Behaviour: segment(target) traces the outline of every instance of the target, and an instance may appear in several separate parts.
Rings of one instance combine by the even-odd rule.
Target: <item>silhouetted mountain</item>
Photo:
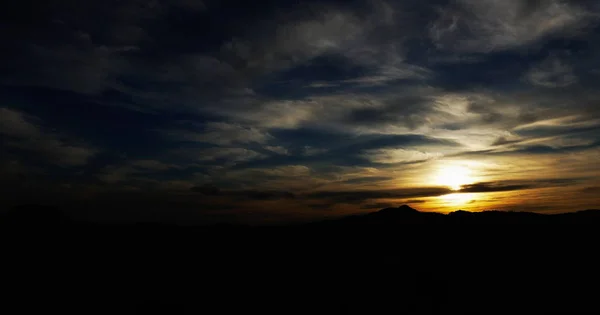
[[[59,209],[55,207],[40,205],[30,204],[28,205],[21,205],[15,207],[8,212],[0,215],[0,219],[3,224],[24,226],[28,225],[41,226],[51,226],[59,224],[65,224],[72,223],[67,215],[65,214]]]
[[[405,224],[545,224],[600,224],[600,210],[588,210],[570,213],[554,214],[541,214],[528,212],[500,211],[494,211],[472,212],[460,210],[444,214],[432,212],[421,212],[407,205],[403,205],[396,208],[387,208],[369,213],[297,225],[290,225],[290,227],[355,226],[369,226],[374,225],[390,227]],[[64,213],[55,207],[39,205],[22,205],[14,208],[7,213],[0,215],[0,223],[7,225],[50,227],[58,224],[63,225],[94,224],[94,222],[78,222],[71,219]],[[175,228],[175,225],[162,222],[137,222],[130,225],[151,229],[156,228]],[[209,226],[212,229],[233,229],[247,227],[239,225],[223,223]],[[127,226],[130,224],[123,223],[118,226]]]
[[[72,221],[58,209],[39,206],[22,206],[2,216],[3,248],[3,306],[7,309],[19,309],[25,315],[40,310],[60,310],[62,314],[220,314],[239,313],[284,314],[456,314],[464,313],[507,314],[519,309],[526,313],[600,311],[594,286],[600,280],[593,236],[582,236],[583,224],[571,229],[566,225],[557,228],[555,224],[538,224],[506,227],[509,223],[599,223],[600,211],[594,210],[556,215],[492,211],[480,213],[457,211],[449,214],[425,213],[406,206],[316,223],[264,228],[223,225],[199,228],[157,224],[106,225]],[[496,228],[492,225],[470,223],[505,223]],[[21,233],[23,227],[32,227]]]
[[[357,215],[329,221],[316,223],[316,225],[351,225],[355,226],[360,225],[378,225],[391,226],[399,224],[512,224],[561,224],[565,223],[574,224],[600,224],[600,210],[589,210],[564,214],[542,214],[527,212],[513,212],[495,211],[471,212],[460,210],[448,214],[444,214],[429,212],[421,212],[406,205],[395,208],[387,208],[374,212],[363,215]]]

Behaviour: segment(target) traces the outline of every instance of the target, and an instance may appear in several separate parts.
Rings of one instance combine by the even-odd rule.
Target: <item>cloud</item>
[[[284,148],[286,147],[278,146],[266,146],[263,148],[273,153],[275,153],[281,155],[288,155],[289,153],[288,149]]]
[[[533,186],[524,184],[518,185],[517,184],[513,185],[509,185],[501,183],[494,183],[489,182],[485,183],[479,183],[461,186],[460,192],[467,193],[475,193],[496,192],[509,191],[530,189],[534,188]]]
[[[185,9],[192,10],[200,11],[201,10],[205,10],[207,7],[203,0],[175,0],[174,3],[179,6]]]
[[[585,194],[596,195],[600,194],[600,187],[592,186],[594,187],[586,187],[582,189],[581,188],[581,192]]]
[[[54,164],[62,166],[81,166],[87,164],[89,159],[93,157],[99,150],[86,146],[66,143],[60,135],[55,133],[49,132],[34,122],[39,120],[22,112],[4,107],[0,109],[0,134],[6,136],[6,146],[41,155],[50,161]]]
[[[367,203],[369,204],[364,204],[359,208],[363,209],[367,209],[370,210],[375,209],[379,210],[380,209],[391,208],[395,206],[393,203]]]
[[[156,160],[134,160],[118,165],[108,165],[102,168],[97,174],[97,178],[106,183],[113,183],[133,181],[152,181],[151,176],[150,175],[174,169],[180,169],[183,167],[173,164],[169,164]]]
[[[461,193],[480,193],[499,192],[523,190],[543,188],[571,186],[587,179],[585,178],[560,178],[558,179],[545,179],[523,180],[508,180],[492,182],[481,182],[467,185],[463,185],[459,191]]]
[[[565,32],[579,29],[589,23],[594,16],[583,7],[570,2],[556,0],[542,1],[496,0],[459,0],[439,10],[439,18],[430,26],[430,38],[439,49],[467,52],[489,52],[497,50],[506,50],[530,44],[547,37],[559,36]]]
[[[47,87],[92,95],[98,94],[114,85],[118,77],[130,70],[128,61],[131,53],[139,50],[139,44],[148,38],[144,26],[148,20],[158,18],[163,11],[157,0],[144,3],[129,1],[121,1],[115,5],[103,3],[56,3],[41,5],[22,4],[15,6],[16,13],[21,9],[27,10],[28,14],[23,15],[31,29],[27,30],[17,26],[13,31],[20,32],[18,37],[7,37],[15,41],[8,45],[13,62],[7,66],[8,71],[1,78],[3,82],[12,85],[31,85]],[[97,28],[99,24],[105,25],[101,29]]]
[[[504,145],[515,144],[523,141],[524,140],[518,139],[516,139],[510,140],[505,137],[499,137],[490,145],[495,146],[500,146]]]
[[[403,199],[417,197],[432,197],[444,195],[451,192],[448,188],[428,187],[412,188],[385,190],[334,190],[297,193],[280,190],[246,190],[242,189],[234,190],[230,190],[220,189],[210,185],[191,187],[192,191],[208,197],[222,197],[233,198],[236,200],[278,200],[293,199],[299,202],[306,202],[310,204],[316,200],[321,201],[321,204],[326,204],[333,205],[339,203],[359,204],[366,201],[380,199]]]
[[[377,183],[389,181],[394,179],[394,177],[378,176],[371,176],[367,177],[361,177],[349,179],[342,181],[342,183],[347,184],[377,184]]]
[[[410,204],[422,204],[427,202],[427,200],[411,199],[413,200],[409,200],[405,201],[405,203]]]
[[[136,160],[129,163],[131,166],[136,167],[142,169],[156,171],[162,171],[175,168],[178,168],[178,166],[172,164],[168,164],[155,160]]]
[[[372,106],[365,106],[349,110],[343,118],[349,125],[360,126],[384,126],[401,124],[410,129],[414,129],[427,122],[427,115],[432,109],[435,100],[429,95],[408,95],[392,96],[382,101],[382,105],[370,103],[366,103]]]
[[[460,147],[461,145],[454,141],[441,138],[436,138],[418,134],[398,134],[394,135],[370,135],[357,137],[355,141],[347,146],[337,150],[350,153],[363,152],[371,150],[390,149],[419,148],[417,147]]]
[[[555,56],[552,56],[532,68],[526,75],[526,79],[532,84],[548,88],[555,88],[566,87],[575,83],[579,80],[574,73],[572,67]]]
[[[212,165],[232,166],[238,163],[257,159],[261,159],[265,157],[264,155],[253,150],[236,147],[211,147],[209,148],[181,148],[170,151],[168,155],[175,159],[192,163],[194,162],[203,164]]]
[[[190,190],[205,196],[217,196],[231,198],[236,201],[253,200],[263,201],[272,200],[293,199],[297,198],[295,194],[287,191],[269,190],[222,190],[213,186],[207,185],[203,186],[196,186],[191,188]]]
[[[239,164],[237,167],[259,167],[297,164],[330,163],[337,165],[370,166],[377,163],[371,157],[368,153],[386,149],[398,149],[426,147],[433,148],[459,148],[462,146],[456,142],[451,140],[434,138],[416,134],[390,135],[370,135],[345,137],[344,135],[333,133],[314,131],[309,132],[322,135],[319,141],[324,141],[323,145],[326,149],[325,151],[311,155],[296,155],[283,157],[279,156],[271,157]],[[328,142],[335,144],[329,147],[325,146],[326,139],[329,135],[338,142]],[[412,163],[419,160],[412,160],[410,161],[394,161],[398,163]],[[388,159],[385,162],[391,163]],[[342,142],[340,139],[346,139]]]
[[[239,144],[258,143],[266,143],[271,137],[268,133],[253,127],[249,127],[234,123],[218,122],[207,122],[200,126],[201,131],[185,130],[168,130],[164,132],[171,140],[186,142],[201,142],[224,146]]]
[[[380,69],[374,69],[372,74],[368,75],[355,77],[350,79],[327,81],[319,81],[310,83],[307,87],[318,88],[332,87],[347,88],[355,88],[380,86],[393,83],[393,81],[411,79],[418,79],[423,80],[428,78],[432,75],[431,71],[425,68],[408,64],[403,64],[395,66],[382,65]]]
[[[435,197],[451,193],[451,190],[446,188],[430,187],[423,187],[419,188],[410,188],[387,190],[360,190],[338,191],[322,191],[311,193],[306,195],[305,198],[312,199],[327,200],[334,203],[360,203],[364,201],[375,199],[400,199],[420,197]]]
[[[600,96],[593,81],[598,51],[597,17],[600,7],[589,1],[452,0],[438,1],[267,2],[251,7],[225,2],[185,0],[144,2],[125,0],[116,4],[74,2],[34,6],[16,3],[16,15],[0,33],[5,38],[0,75],[4,100],[32,110],[39,118],[14,109],[0,108],[1,161],[3,170],[15,166],[14,178],[29,166],[28,160],[45,160],[57,165],[87,166],[78,176],[65,171],[61,176],[73,187],[92,185],[98,190],[167,192],[202,200],[208,208],[284,201],[291,207],[355,208],[396,200],[424,200],[447,190],[428,187],[414,191],[389,188],[420,181],[438,164],[453,161],[486,161],[505,171],[480,176],[497,180],[464,186],[465,192],[507,192],[533,194],[540,187],[557,187],[557,183],[501,180],[512,177],[575,175],[587,172],[597,156],[600,140]],[[103,153],[47,126],[50,122],[104,144]],[[36,174],[53,173],[43,167]],[[211,203],[218,198],[229,199],[221,203]],[[366,190],[377,186],[382,192]]]
[[[438,152],[427,152],[416,150],[394,149],[383,149],[381,150],[371,150],[364,153],[364,157],[376,163],[388,164],[401,163],[418,162],[427,161],[435,158],[439,158],[443,156],[443,154]]]

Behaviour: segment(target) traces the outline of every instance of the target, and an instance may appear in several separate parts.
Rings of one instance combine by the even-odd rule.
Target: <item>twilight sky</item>
[[[273,1],[124,0],[120,1],[21,0],[1,7],[0,103],[0,207],[26,203],[55,204],[79,216],[98,219],[175,220],[182,222],[231,222],[266,223],[323,218],[372,211],[406,203],[423,211],[486,210],[521,210],[551,213],[600,207],[600,1],[519,0]]]

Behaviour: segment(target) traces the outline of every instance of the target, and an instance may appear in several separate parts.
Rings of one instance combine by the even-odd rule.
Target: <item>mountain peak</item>
[[[450,211],[450,215],[461,215],[465,216],[468,215],[472,215],[473,213],[469,211],[463,210],[459,210],[451,212]]]
[[[403,205],[399,207],[396,209],[406,211],[412,211],[417,212],[419,211],[413,208],[408,205]]]
[[[403,214],[401,215],[410,214],[416,214],[420,213],[419,211],[407,205],[403,205],[396,208],[387,208],[374,212],[377,214],[396,215]]]

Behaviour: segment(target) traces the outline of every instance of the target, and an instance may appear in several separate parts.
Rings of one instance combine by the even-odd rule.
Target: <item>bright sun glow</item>
[[[454,194],[450,194],[442,196],[441,199],[447,206],[455,207],[458,206],[462,206],[467,204],[474,200],[475,198],[474,194],[470,193],[452,193]]]
[[[439,171],[436,176],[435,180],[436,184],[437,184],[449,187],[451,189],[456,191],[461,189],[461,186],[469,184],[473,182],[473,180],[470,174],[471,172],[468,168],[461,166],[443,166]]]

